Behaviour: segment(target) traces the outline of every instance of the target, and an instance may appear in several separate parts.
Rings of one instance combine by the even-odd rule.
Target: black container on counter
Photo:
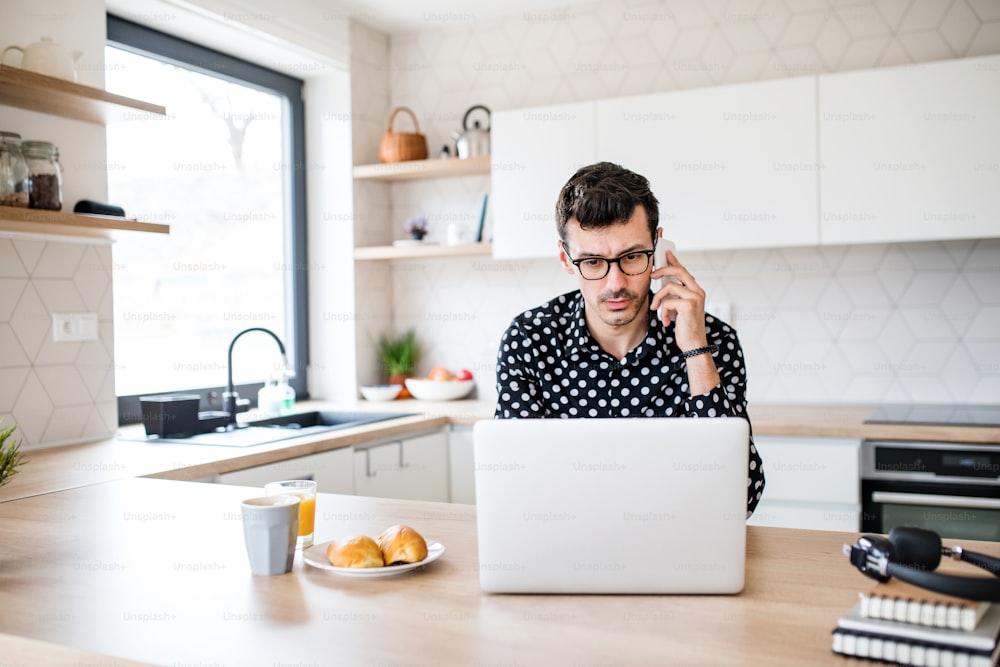
[[[148,436],[171,437],[186,437],[200,432],[199,417],[199,405],[200,397],[196,394],[175,394],[171,395],[140,396],[140,404],[144,426]]]
[[[57,147],[50,142],[33,140],[22,142],[21,149],[27,163],[30,182],[30,208],[59,211],[62,207],[62,170],[58,160],[59,156]]]

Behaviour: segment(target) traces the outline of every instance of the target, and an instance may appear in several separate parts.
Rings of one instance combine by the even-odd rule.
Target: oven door
[[[973,483],[909,482],[890,480],[862,480],[862,532],[885,533],[898,526],[915,526],[931,530],[946,538],[1000,541],[1000,487],[993,485],[978,485]]]
[[[1000,541],[1000,446],[993,444],[887,441],[864,440],[861,447],[862,493],[862,530],[866,532],[886,533],[896,526],[915,526],[935,531],[945,538]]]

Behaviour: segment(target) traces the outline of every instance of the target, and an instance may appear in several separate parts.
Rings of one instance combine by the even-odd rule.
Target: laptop
[[[480,585],[484,591],[498,593],[605,594],[735,594],[743,590],[745,569],[748,446],[748,423],[742,418],[598,418],[590,419],[530,419],[478,421],[473,427]]]

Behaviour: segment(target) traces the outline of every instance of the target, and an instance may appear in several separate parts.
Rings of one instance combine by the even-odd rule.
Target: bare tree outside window
[[[170,237],[155,235],[123,235],[113,249],[115,330],[116,390],[119,395],[173,391],[186,388],[216,386],[225,382],[227,344],[238,331],[254,325],[272,329],[287,343],[291,342],[289,271],[285,265],[288,216],[283,132],[286,101],[277,95],[109,46],[106,50],[107,90],[136,98],[158,101],[167,107],[166,119],[142,113],[108,126],[109,200],[124,207],[128,216],[171,225]],[[234,352],[235,383],[263,381],[280,368],[273,341],[247,335]]]

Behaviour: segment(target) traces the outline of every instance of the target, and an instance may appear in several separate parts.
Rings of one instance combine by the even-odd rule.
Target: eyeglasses
[[[609,273],[611,264],[617,264],[620,271],[626,275],[634,276],[645,273],[649,265],[650,258],[654,255],[655,250],[641,250],[633,251],[614,258],[590,257],[579,259],[574,259],[570,256],[567,244],[562,242],[563,247],[572,264],[577,267],[582,277],[587,280],[601,280]]]

